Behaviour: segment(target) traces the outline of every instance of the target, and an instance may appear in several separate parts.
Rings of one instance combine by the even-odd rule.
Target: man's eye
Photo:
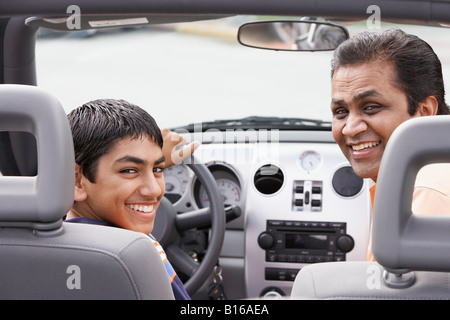
[[[348,113],[346,109],[340,108],[333,111],[333,116],[336,118],[340,119],[344,118],[347,114]]]
[[[377,112],[382,108],[378,105],[367,105],[364,109],[364,111],[370,114],[372,114]]]

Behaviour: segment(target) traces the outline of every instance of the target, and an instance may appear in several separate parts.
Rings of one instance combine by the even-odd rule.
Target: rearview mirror
[[[262,21],[260,22],[254,22],[245,24],[240,27],[238,33],[238,41],[243,45],[256,48],[290,51],[323,51],[336,49],[339,44],[349,38],[349,33],[345,27],[327,22],[309,21]]]

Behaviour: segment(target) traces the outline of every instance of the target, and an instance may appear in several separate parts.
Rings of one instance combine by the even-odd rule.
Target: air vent
[[[361,190],[363,186],[363,179],[356,175],[353,170],[350,166],[346,166],[339,169],[335,172],[332,180],[332,184],[335,191],[340,195],[346,197],[352,197],[358,194]]]
[[[258,169],[254,177],[254,184],[257,190],[262,193],[268,195],[276,193],[282,186],[284,181],[284,177],[283,173],[280,168],[274,165],[270,164],[271,165],[265,165]]]

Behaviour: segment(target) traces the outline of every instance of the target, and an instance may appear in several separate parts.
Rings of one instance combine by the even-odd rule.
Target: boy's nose
[[[159,197],[163,191],[157,179],[153,174],[150,174],[144,178],[141,186],[139,189],[139,191],[142,196],[153,197]]]

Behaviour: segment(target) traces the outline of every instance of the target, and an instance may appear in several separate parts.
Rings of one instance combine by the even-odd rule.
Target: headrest
[[[433,163],[445,163],[450,162],[450,116],[439,115],[414,118],[403,123],[394,131],[390,138],[382,159],[378,176],[374,205],[373,222],[373,253],[376,260],[383,266],[392,270],[397,269],[403,269],[421,271],[450,271],[450,216],[437,214],[423,215],[412,214],[411,204],[414,186],[417,173],[423,166]]]
[[[74,155],[71,131],[65,112],[57,99],[45,91],[36,87],[21,85],[0,85],[0,131],[15,131],[28,132],[34,135],[37,144],[38,166],[37,176],[31,177],[12,177],[0,176],[0,226],[20,226],[46,230],[54,228],[62,223],[62,218],[70,208],[73,202],[74,192]]]

